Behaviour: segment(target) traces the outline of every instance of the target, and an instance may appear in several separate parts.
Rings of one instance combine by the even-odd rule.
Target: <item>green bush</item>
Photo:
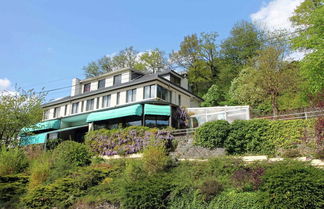
[[[211,200],[218,195],[224,190],[224,188],[222,184],[215,180],[206,180],[199,186],[199,190],[202,195],[204,200],[206,201],[210,201]]]
[[[16,174],[23,171],[28,165],[28,161],[22,149],[16,148],[8,148],[8,149],[4,147],[4,146],[0,148],[0,176],[5,175]]]
[[[85,195],[88,189],[98,184],[107,176],[107,172],[103,171],[102,169],[86,168],[82,168],[75,172],[71,173],[68,177],[57,179],[54,183],[46,185],[40,185],[29,191],[26,196],[22,200],[27,208],[51,208],[55,207],[62,208],[66,208],[74,203],[76,199]]]
[[[32,162],[30,168],[29,188],[33,188],[38,185],[44,183],[49,178],[52,166],[53,166],[52,153],[50,152],[45,152],[37,159]]]
[[[270,206],[270,208],[317,208],[324,208],[324,171],[305,164],[297,161],[284,161],[276,163],[270,168],[266,170],[265,175],[261,178],[263,179],[263,183],[261,187],[262,191],[266,192],[265,200],[266,204]]]
[[[230,129],[230,125],[227,121],[223,120],[216,120],[218,121],[214,121],[205,123],[200,127],[196,130],[195,137],[195,144],[200,145],[200,146],[212,149],[224,146],[224,142],[226,139],[228,135]]]
[[[63,139],[49,139],[47,140],[45,145],[47,150],[52,150],[56,148],[59,144],[63,142]]]
[[[242,154],[246,153],[261,154],[270,154],[274,152],[274,148],[270,141],[268,140],[267,136],[267,132],[269,128],[269,121],[260,119],[256,119],[252,120],[240,120],[234,121],[231,125],[230,132],[225,142],[225,147],[227,152],[231,154]]]
[[[144,170],[143,165],[143,161],[141,160],[132,159],[127,161],[127,165],[125,171],[125,175],[127,179],[132,180],[134,181],[139,180],[146,176],[146,172]]]
[[[75,169],[79,166],[83,166],[87,165],[91,163],[91,153],[88,149],[86,145],[77,142],[71,141],[65,141],[61,143],[53,150],[52,158],[53,160],[53,166],[50,172],[50,177],[49,175],[48,181],[52,182],[56,179],[63,177],[71,170]]]
[[[57,146],[53,152],[53,157],[55,161],[63,161],[70,165],[80,166],[84,166],[90,164],[91,160],[91,154],[87,147],[83,144],[77,142],[71,141],[64,141]]]
[[[234,191],[230,192],[222,193],[222,194],[213,200],[210,204],[208,208],[219,209],[260,209],[267,208],[263,203],[260,192],[246,192],[238,193]]]
[[[270,121],[269,128],[267,132],[267,139],[273,143],[277,150],[282,149],[286,149],[297,148],[298,144],[306,143],[309,147],[315,146],[315,140],[310,140],[311,138],[315,139],[315,119],[309,119],[305,120],[301,119],[296,120],[286,120]]]
[[[170,183],[170,179],[163,175],[155,175],[153,176],[149,176],[139,181],[129,181],[125,182],[122,188],[121,193],[122,201],[121,199],[121,204],[123,208],[131,209],[135,209],[139,208],[144,209],[150,209],[154,208],[155,209],[166,208],[168,203],[168,197],[171,191],[172,191],[172,187]]]
[[[0,208],[20,208],[16,205],[18,205],[20,197],[26,192],[26,185],[28,182],[28,177],[20,174],[16,175],[2,176],[0,176]]]
[[[182,208],[189,209],[204,209],[208,208],[208,203],[205,202],[201,196],[200,192],[197,190],[193,190],[188,189],[190,190],[183,190],[179,192],[180,193],[175,196],[170,198],[169,204],[168,207],[170,209],[178,209]]]
[[[148,173],[149,174],[154,174],[162,171],[165,170],[170,163],[171,161],[170,157],[168,156],[167,155],[165,148],[161,146],[149,146],[144,150],[143,155],[143,165],[144,171]]]

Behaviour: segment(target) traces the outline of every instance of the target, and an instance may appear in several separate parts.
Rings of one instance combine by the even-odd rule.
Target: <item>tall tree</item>
[[[253,57],[257,55],[257,51],[260,50],[263,43],[262,32],[257,29],[253,24],[246,21],[242,21],[235,24],[232,29],[230,35],[226,40],[222,42],[221,47],[220,54],[222,60],[220,66],[221,66],[219,80],[220,85],[223,87],[224,91],[228,90],[232,80],[238,75],[240,71]]]
[[[10,146],[14,146],[18,144],[18,137],[20,132],[22,128],[27,127],[31,127],[42,119],[42,115],[43,111],[41,107],[45,95],[42,93],[36,93],[32,90],[25,91],[19,88],[16,93],[10,94],[4,92],[0,92],[0,113],[1,117],[0,124],[0,145]]]
[[[156,48],[156,49],[142,53],[140,56],[139,66],[140,65],[142,65],[142,67],[140,66],[135,68],[141,69],[141,68],[149,72],[150,72],[154,73],[163,71],[169,68],[169,64],[166,58],[165,57],[164,52],[163,52]]]
[[[297,29],[298,35],[292,39],[293,48],[301,50],[307,50],[308,52],[301,62],[301,70],[302,74],[306,79],[306,90],[308,94],[312,95],[321,94],[324,90],[324,69],[324,32],[323,28],[324,22],[324,0],[306,0],[297,7],[294,14],[291,18],[291,20]]]
[[[278,115],[278,112],[281,106],[288,106],[279,102],[286,98],[285,95],[289,95],[291,99],[297,97],[299,92],[297,90],[300,83],[298,68],[294,67],[294,65],[283,60],[282,51],[275,47],[270,46],[259,51],[258,55],[254,58],[252,66],[242,71],[237,78],[233,80],[229,93],[232,101],[241,104],[247,104],[252,106],[257,109],[263,109],[267,106],[270,105],[274,116]],[[286,100],[285,102],[291,102]]]
[[[215,33],[201,33],[200,35],[194,34],[184,37],[184,40],[180,44],[180,49],[171,53],[170,57],[171,61],[177,66],[188,71],[188,76],[189,80],[192,84],[193,92],[199,95],[204,95],[213,82],[217,78],[219,70],[218,69],[219,54],[217,48],[216,39],[218,35]]]
[[[112,58],[113,66],[113,68],[117,69],[126,68],[130,68],[134,69],[135,66],[137,61],[138,51],[135,50],[134,47],[130,46],[132,47],[128,47],[120,51],[117,55]]]

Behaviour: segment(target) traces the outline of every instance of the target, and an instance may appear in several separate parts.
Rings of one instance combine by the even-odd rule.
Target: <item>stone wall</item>
[[[225,154],[225,149],[223,148],[219,148],[211,150],[209,149],[194,145],[194,142],[193,135],[187,135],[185,136],[178,136],[174,139],[178,142],[177,147],[175,151],[170,153],[170,155],[178,159],[205,159],[220,156],[224,156]]]

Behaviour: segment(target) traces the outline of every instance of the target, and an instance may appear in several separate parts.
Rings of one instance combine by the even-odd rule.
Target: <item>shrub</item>
[[[29,184],[29,188],[33,188],[38,185],[44,183],[49,177],[53,163],[52,159],[52,156],[50,152],[46,152],[33,162],[30,167],[30,173]]]
[[[235,158],[231,157],[220,157],[216,158],[213,158],[208,160],[208,168],[209,168],[212,175],[217,176],[232,176],[233,173],[238,170],[245,167],[244,166],[243,161],[240,159]]]
[[[0,148],[0,176],[3,175],[16,174],[23,171],[28,165],[28,161],[25,154],[24,153],[21,149],[17,148],[8,148],[8,149],[3,146],[3,147]]]
[[[173,209],[185,208],[188,209],[204,209],[208,208],[208,203],[205,202],[201,196],[201,195],[198,190],[195,191],[191,189],[192,190],[184,190],[180,192],[179,193],[179,194],[175,196],[170,198],[170,202],[169,203],[168,208]]]
[[[121,199],[121,204],[123,208],[134,209],[138,208],[145,209],[149,209],[153,208],[157,209],[162,208],[166,208],[168,201],[168,197],[173,187],[170,184],[170,179],[167,179],[167,177],[162,175],[153,175],[155,176],[150,176],[139,181],[127,181],[122,188],[121,193],[122,201]]]
[[[17,175],[1,176],[0,177],[0,208],[19,208],[17,205],[21,196],[26,192],[26,185],[28,182],[28,177],[20,174]]]
[[[311,147],[315,147],[315,143],[314,139],[315,133],[315,119],[309,119],[305,120],[301,119],[296,120],[286,120],[270,121],[269,126],[266,137],[275,146],[276,150],[283,149],[292,149],[297,148],[298,145],[303,143]]]
[[[287,149],[289,150],[284,150],[282,154],[282,157],[289,158],[293,158],[300,157],[301,155],[300,151],[297,149]]]
[[[52,157],[53,159],[53,167],[50,172],[50,175],[48,179],[51,183],[52,182],[56,179],[63,177],[71,170],[79,166],[83,166],[87,165],[91,163],[91,154],[87,147],[83,144],[77,143],[79,142],[69,141],[64,141],[56,147],[53,151]]]
[[[47,140],[45,145],[47,150],[52,150],[56,148],[59,144],[63,142],[63,139],[49,139]]]
[[[220,194],[224,189],[222,184],[215,180],[206,180],[199,186],[199,190],[202,195],[204,200],[206,201],[210,201],[211,200],[216,196]]]
[[[214,121],[205,123],[200,127],[196,130],[195,137],[195,144],[200,145],[200,146],[212,149],[224,146],[224,142],[226,139],[228,135],[230,129],[230,125],[227,121],[223,120],[216,120],[218,121]]]
[[[227,152],[231,154],[242,154],[246,153],[261,154],[270,154],[274,152],[274,148],[273,146],[266,136],[269,126],[269,121],[260,119],[253,120],[240,120],[234,121],[231,125],[230,132],[225,142],[225,147]]]
[[[244,167],[234,172],[231,178],[234,185],[237,189],[244,191],[253,191],[258,190],[261,183],[261,177],[264,173],[265,169],[261,167]]]
[[[170,158],[168,157],[164,147],[162,146],[149,146],[144,150],[143,155],[143,167],[145,171],[149,174],[154,174],[159,172],[165,170],[170,162]]]
[[[44,147],[43,144],[33,144],[31,145],[30,145],[22,147],[22,149],[23,149],[26,156],[28,160],[33,160],[37,159],[42,155],[44,151]]]
[[[132,126],[124,129],[118,129],[108,130],[104,129],[93,131],[87,133],[85,139],[86,144],[90,147],[93,152],[100,155],[115,155],[119,153],[128,154],[135,153],[142,150],[145,145],[145,143],[149,142],[153,135],[153,128],[151,132],[148,132],[149,128],[147,127],[136,126]],[[157,130],[154,129],[155,133]]]
[[[267,208],[263,203],[261,196],[263,195],[258,192],[246,192],[238,193],[234,191],[223,193],[222,194],[213,200],[209,206],[209,208],[218,209],[260,209]]]
[[[82,168],[75,172],[71,173],[68,177],[57,179],[54,183],[46,185],[41,185],[29,191],[23,199],[25,206],[29,208],[54,208],[52,207],[66,208],[74,203],[77,198],[82,196],[86,194],[87,189],[96,185],[100,183],[108,174],[100,169],[86,168]]]
[[[271,206],[271,208],[324,208],[324,202],[323,198],[324,194],[324,171],[305,164],[297,161],[284,161],[276,163],[270,168],[266,170],[265,174],[262,178],[264,182],[261,187],[262,191],[266,192],[265,200],[267,205]]]
[[[142,179],[145,175],[145,170],[144,172],[143,164],[142,160],[129,160],[128,159],[127,164],[125,171],[125,175],[127,179],[135,181],[138,180]]]

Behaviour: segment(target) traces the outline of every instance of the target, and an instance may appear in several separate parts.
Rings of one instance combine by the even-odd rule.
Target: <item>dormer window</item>
[[[101,79],[103,80],[99,80],[98,83],[98,89],[105,88],[105,79]]]
[[[171,74],[170,75],[170,79],[171,83],[172,83],[179,86],[181,85],[181,79],[180,78],[175,76]]]
[[[91,87],[91,83],[86,83],[88,84],[84,84],[83,94],[84,93],[89,92]]]
[[[121,74],[117,75],[115,75],[113,81],[113,85],[116,85],[121,84]]]

